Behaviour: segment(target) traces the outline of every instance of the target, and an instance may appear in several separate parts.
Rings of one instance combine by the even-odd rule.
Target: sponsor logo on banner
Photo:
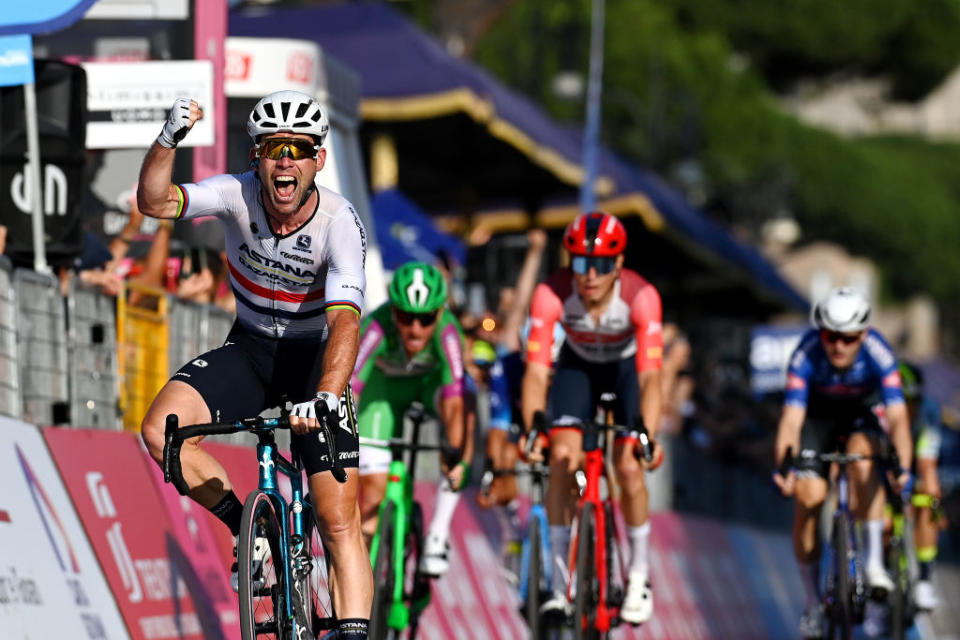
[[[74,604],[79,608],[86,636],[92,640],[106,639],[106,629],[98,613],[94,610],[86,610],[91,607],[90,599],[79,576],[81,572],[71,541],[61,521],[58,513],[50,500],[42,483],[31,467],[19,445],[15,445],[15,450],[39,516],[43,524],[47,539],[66,578],[68,589],[72,595]]]
[[[212,598],[185,550],[176,543],[172,525],[158,497],[139,444],[133,434],[99,431],[48,429],[45,433],[49,445],[131,633],[136,640],[198,640],[209,636],[209,630],[218,626],[215,613],[206,607]]]
[[[0,638],[70,638],[74,640],[109,640],[129,638],[116,605],[48,451],[37,429],[25,423],[0,417],[0,523],[0,610]]]

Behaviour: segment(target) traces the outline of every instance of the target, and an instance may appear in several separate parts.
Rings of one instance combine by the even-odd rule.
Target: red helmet
[[[565,247],[572,255],[583,256],[590,256],[613,257],[623,253],[627,240],[626,230],[621,222],[614,216],[600,212],[590,212],[578,216],[567,228],[564,234],[563,242]]]

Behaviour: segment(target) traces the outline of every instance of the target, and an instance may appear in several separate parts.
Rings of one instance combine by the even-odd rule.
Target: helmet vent
[[[263,105],[264,114],[271,118],[276,118],[275,109],[271,103],[267,103]]]
[[[321,118],[321,111],[316,111],[311,118],[315,123],[319,121]]]
[[[288,119],[291,104],[288,102],[281,102],[281,119],[285,121]]]
[[[255,111],[251,114],[251,117],[253,121],[258,123],[262,118],[262,117],[259,112]]]
[[[298,107],[295,114],[296,119],[302,118],[305,114],[308,108],[308,103],[301,103]]]

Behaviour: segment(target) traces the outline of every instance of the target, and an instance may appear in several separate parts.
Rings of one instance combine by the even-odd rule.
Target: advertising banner
[[[501,638],[525,638],[529,634],[518,610],[520,602],[516,592],[500,575],[500,559],[493,550],[486,535],[474,517],[470,507],[475,495],[470,491],[460,501],[451,524],[450,545],[450,568],[444,576],[433,583],[432,600],[422,617],[418,637],[427,640],[445,640],[453,637],[462,640],[493,640]],[[431,519],[437,491],[436,483],[417,483],[416,498],[423,507],[425,534]]]
[[[0,634],[6,640],[66,638],[73,640],[120,640],[129,638],[119,611],[85,533],[39,431],[31,425],[4,417],[0,418],[0,533]]]
[[[225,45],[226,64],[224,88],[227,97],[242,97],[259,98],[272,92],[285,89],[295,90],[314,96],[318,87],[317,76],[321,71],[320,49],[314,42],[290,39],[227,37]]]
[[[203,119],[199,120],[180,144],[184,146],[208,146],[214,143],[214,119],[219,116],[214,110],[213,71],[211,62],[202,60],[184,61],[100,62],[86,62],[82,64],[87,74],[88,100],[87,149],[148,148],[158,136],[175,100],[180,97],[194,98],[204,111]]]
[[[20,85],[34,83],[32,40],[30,35],[11,35],[9,36],[0,36],[0,86]]]
[[[782,391],[785,387],[786,373],[789,358],[799,343],[801,337],[808,327],[801,325],[787,327],[777,326],[757,326],[752,329],[750,343],[750,380],[752,392],[757,395]]]
[[[221,625],[216,613],[208,605],[222,600],[222,588],[211,594],[208,584],[192,565],[160,500],[136,436],[127,433],[90,430],[70,430],[47,428],[44,435],[65,482],[132,636],[136,640],[205,640],[230,637]]]

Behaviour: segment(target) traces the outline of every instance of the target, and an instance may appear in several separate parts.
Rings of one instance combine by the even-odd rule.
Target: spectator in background
[[[528,248],[521,269],[514,287],[506,293],[501,293],[501,303],[498,313],[500,320],[490,312],[464,326],[465,333],[492,344],[498,360],[490,368],[502,369],[507,406],[513,423],[520,421],[519,407],[524,366],[523,362],[521,334],[533,291],[536,285],[547,241],[546,231],[533,229],[527,232]],[[510,469],[515,466],[518,455],[513,430],[491,429],[487,435],[486,451],[494,469]],[[517,497],[516,476],[500,476],[495,478],[487,497],[478,497],[481,506],[508,505]]]
[[[676,324],[666,323],[663,328],[664,348],[662,375],[663,403],[660,433],[677,435],[682,432],[684,419],[692,414],[692,397],[694,385],[693,379],[688,370],[690,364],[691,346],[685,335],[681,332]]]
[[[7,227],[3,225],[0,225],[0,255],[4,254],[5,252],[7,233]]]

